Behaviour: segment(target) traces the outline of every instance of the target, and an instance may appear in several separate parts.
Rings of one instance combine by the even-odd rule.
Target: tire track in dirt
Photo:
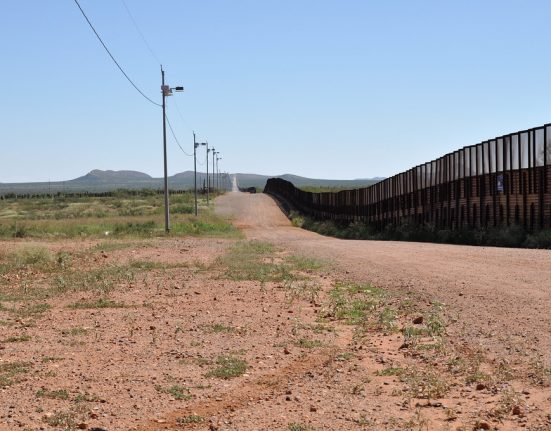
[[[230,412],[232,413],[244,409],[261,400],[271,399],[284,394],[290,382],[329,364],[338,353],[345,350],[352,340],[353,334],[353,327],[336,324],[335,329],[339,336],[334,341],[334,345],[319,350],[314,353],[301,356],[284,366],[272,372],[263,374],[249,381],[245,381],[236,388],[220,395],[213,399],[203,399],[184,408],[173,411],[165,415],[162,423],[152,420],[136,430],[140,431],[149,431],[170,430],[178,428],[177,419],[190,415],[197,415],[206,419],[215,416],[220,416]],[[205,422],[195,425],[188,425],[186,429],[218,429],[219,424],[212,424]]]

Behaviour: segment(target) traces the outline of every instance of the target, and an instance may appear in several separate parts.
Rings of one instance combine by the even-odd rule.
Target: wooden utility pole
[[[161,89],[162,91],[162,104],[163,126],[163,143],[164,165],[164,204],[165,226],[165,232],[169,233],[170,229],[169,208],[168,184],[167,169],[167,157],[166,134],[166,107],[165,100],[166,96],[170,94],[170,89],[165,84],[164,71],[161,65],[162,83]]]

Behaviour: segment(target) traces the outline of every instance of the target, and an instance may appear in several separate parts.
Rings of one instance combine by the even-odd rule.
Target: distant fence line
[[[551,162],[551,123],[540,127],[513,133],[499,137],[449,153],[437,159],[407,170],[366,188],[336,192],[314,193],[298,189],[287,181],[273,178],[268,180],[264,192],[287,201],[298,210],[317,219],[328,219],[346,222],[363,221],[382,228],[388,224],[398,224],[406,219],[421,223],[433,223],[436,227],[445,229],[472,228],[484,228],[492,226],[518,224],[532,230],[551,227],[551,199],[548,170],[548,166]]]

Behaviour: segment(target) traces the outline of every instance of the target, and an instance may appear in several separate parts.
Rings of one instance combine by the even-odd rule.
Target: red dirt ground
[[[55,250],[79,250],[74,263],[84,273],[95,268],[135,262],[158,263],[118,280],[108,297],[125,308],[72,309],[67,305],[98,299],[88,290],[43,299],[51,308],[30,317],[18,312],[27,302],[3,303],[0,313],[0,384],[2,365],[24,362],[27,367],[0,390],[0,430],[78,429],[154,431],[161,430],[396,430],[551,429],[550,309],[551,252],[411,243],[337,240],[293,227],[269,196],[230,193],[217,199],[217,212],[232,217],[248,239],[277,244],[276,260],[296,253],[328,262],[321,270],[305,270],[308,282],[320,287],[319,297],[309,299],[291,295],[283,282],[237,281],[228,279],[218,257],[227,254],[235,240],[215,239],[159,239],[139,241],[111,251],[94,248],[95,243],[41,242],[36,244]],[[351,324],[326,313],[335,282],[373,283],[388,292],[388,306],[399,310],[395,329]],[[441,337],[423,337],[416,346],[408,345],[400,328],[424,326],[436,306],[446,327]],[[248,366],[243,375],[228,380],[210,376],[218,357],[228,355],[245,361]],[[46,286],[50,274],[15,274],[4,283],[15,290],[26,276],[33,286]],[[431,399],[411,394],[412,387],[424,392],[441,384],[447,389]],[[5,250],[30,245],[24,241],[4,241],[0,245]],[[26,341],[7,341],[24,335]],[[184,391],[180,395],[169,389],[176,387]],[[426,321],[413,324],[422,315]]]

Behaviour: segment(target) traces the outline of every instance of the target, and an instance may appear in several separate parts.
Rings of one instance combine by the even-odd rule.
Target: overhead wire
[[[165,117],[169,126],[169,128],[174,139],[180,149],[186,156],[193,157],[193,154],[190,154],[185,151],[178,140],[167,115],[165,113]]]
[[[81,13],[99,41],[111,59],[131,85],[147,100],[151,103],[162,108],[162,105],[154,101],[149,97],[135,84],[115,58],[95,28],[78,1],[79,0],[74,0]],[[154,59],[160,64],[162,64],[142,32],[139,27],[128,6],[124,0],[121,1],[124,7],[136,30],[140,36],[146,47]],[[168,117],[165,112],[165,117],[168,123],[171,134],[179,148],[186,156],[193,157],[193,154],[190,154],[185,151],[177,138],[173,128]],[[175,99],[174,103],[177,111],[180,118],[187,128],[191,130],[190,126],[185,119]],[[206,163],[196,160],[199,165],[204,166]]]
[[[117,61],[104,42],[96,30],[88,17],[77,0],[74,0],[75,3],[84,17],[90,27],[105,50],[121,72],[131,85],[147,100],[151,103],[157,106],[161,107],[162,105],[154,101],[149,97],[132,81],[128,75],[120,65]]]
[[[189,131],[193,131],[191,127],[185,119],[182,113],[176,100],[175,98],[174,100],[174,104],[176,108],[176,110],[179,116],[182,121],[186,126],[189,130]]]
[[[144,35],[140,28],[125,0],[121,0],[124,7],[137,32],[140,36],[144,44],[154,59],[161,65],[161,61],[154,51]],[[165,114],[172,135],[175,141],[180,148],[183,153],[188,156],[193,156],[185,151],[179,142],[173,129],[169,119],[167,115]],[[179,116],[182,121],[189,131],[192,131],[191,127],[184,118],[175,99],[174,98],[174,103]]]
[[[141,31],[128,6],[125,0],[121,0],[122,3],[136,30],[140,36],[145,45],[152,56],[160,66],[161,62],[162,63],[151,47],[144,35],[142,31]]]

